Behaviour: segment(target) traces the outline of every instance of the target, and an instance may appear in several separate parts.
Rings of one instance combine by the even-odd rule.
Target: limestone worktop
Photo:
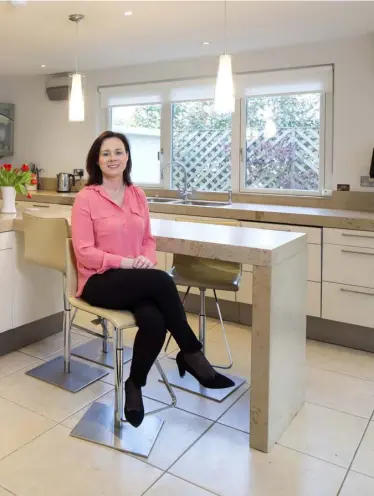
[[[155,203],[150,203],[149,208],[151,212],[181,215],[187,215],[233,219],[245,221],[251,221],[288,224],[319,227],[374,231],[374,212],[368,212],[353,210],[344,210],[325,208],[317,208],[297,206],[275,205],[252,203],[234,203],[230,205],[220,206],[203,206]],[[76,193],[59,193],[52,191],[36,191],[30,201],[31,206],[40,203],[56,204],[70,206],[74,203]],[[0,218],[0,231],[9,229],[9,219]],[[27,201],[22,196],[19,201]]]
[[[175,222],[170,220],[151,219],[152,234],[156,237],[158,251],[167,252],[175,252],[207,258],[236,261],[261,266],[269,266],[274,265],[302,250],[306,243],[306,236],[302,234],[279,231],[270,231],[266,230],[204,224]],[[23,231],[22,213],[27,212],[38,217],[51,218],[66,218],[70,225],[71,207],[57,204],[46,208],[31,205],[19,207],[16,214],[0,214],[0,231]]]

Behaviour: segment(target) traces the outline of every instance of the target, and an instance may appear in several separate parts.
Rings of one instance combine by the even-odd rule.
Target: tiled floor
[[[94,400],[109,404],[113,403],[113,374],[76,394],[68,393],[25,375],[25,371],[61,353],[63,344],[61,335],[52,337],[0,358],[0,496],[246,496],[374,496],[374,355],[316,342],[307,342],[307,375],[306,403],[270,454],[265,454],[249,449],[250,330],[244,326],[228,324],[227,329],[235,364],[232,372],[246,377],[247,383],[220,404],[177,390],[178,408],[160,413],[166,422],[149,458],[144,460],[70,437],[69,433]],[[164,387],[159,381],[156,370],[152,370],[144,393],[146,410],[156,409],[168,400]],[[208,319],[208,357],[215,362],[225,360],[223,341],[217,321]],[[163,353],[161,360],[166,371],[174,368],[176,363]],[[75,332],[72,340],[76,344],[90,338],[84,332]],[[190,316],[191,326],[197,331],[197,317]],[[88,325],[85,315],[79,315],[79,324]],[[171,357],[175,355],[176,344],[172,342],[169,351]],[[132,343],[135,334],[128,333],[127,344]]]

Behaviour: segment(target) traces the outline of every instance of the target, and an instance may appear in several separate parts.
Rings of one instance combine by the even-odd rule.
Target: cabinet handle
[[[367,295],[372,296],[374,296],[374,293],[361,291],[347,289],[345,288],[340,288],[340,291],[351,293]]]
[[[358,234],[346,233],[342,233],[342,236],[348,237],[352,237],[365,238],[374,239],[374,236],[367,235],[363,234]]]
[[[341,252],[344,253],[360,254],[374,256],[374,252],[364,252],[355,250],[341,249]]]

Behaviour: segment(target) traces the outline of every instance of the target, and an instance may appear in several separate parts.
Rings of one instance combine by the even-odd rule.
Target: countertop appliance
[[[70,192],[72,186],[75,186],[75,178],[73,174],[67,173],[62,173],[64,172],[57,174],[57,192]]]

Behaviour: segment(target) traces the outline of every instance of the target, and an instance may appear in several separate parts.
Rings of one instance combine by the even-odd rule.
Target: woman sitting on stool
[[[144,410],[141,389],[146,383],[147,376],[162,347],[168,330],[172,334],[180,349],[176,359],[181,377],[188,371],[206,388],[226,388],[234,385],[233,381],[215,371],[201,351],[202,346],[190,327],[174,281],[165,271],[153,269],[156,264],[156,245],[150,229],[150,220],[147,200],[143,191],[132,184],[131,179],[132,163],[129,142],[123,134],[106,131],[97,138],[88,153],[86,166],[88,174],[87,186],[78,193],[72,211],[72,239],[77,262],[78,276],[78,295],[91,305],[110,309],[131,311],[134,315],[138,329],[134,344],[130,374],[125,384],[125,418],[136,428],[143,422]]]

